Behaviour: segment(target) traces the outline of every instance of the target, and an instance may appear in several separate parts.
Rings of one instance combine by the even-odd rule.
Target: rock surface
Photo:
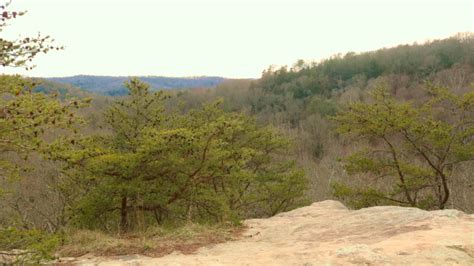
[[[84,265],[345,265],[349,264],[366,265],[474,265],[474,215],[468,215],[457,210],[425,211],[415,208],[388,206],[367,208],[359,210],[349,210],[338,201],[323,201],[266,219],[255,219],[244,221],[249,228],[240,240],[219,244],[212,247],[201,248],[196,254],[188,255],[174,253],[160,258],[152,258],[139,255],[115,257],[83,257],[76,259],[73,263]]]

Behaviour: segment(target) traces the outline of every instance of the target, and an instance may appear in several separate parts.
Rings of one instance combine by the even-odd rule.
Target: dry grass
[[[132,233],[120,236],[112,236],[101,232],[82,230],[68,233],[67,239],[57,252],[57,257],[78,257],[87,254],[92,254],[96,256],[109,256],[139,254],[154,257],[160,257],[178,251],[184,254],[189,254],[194,252],[201,247],[214,245],[223,242],[235,240],[239,238],[245,229],[243,226],[238,227],[232,226],[206,226],[194,224],[189,224],[178,228],[170,229],[159,227],[151,228],[144,232]]]

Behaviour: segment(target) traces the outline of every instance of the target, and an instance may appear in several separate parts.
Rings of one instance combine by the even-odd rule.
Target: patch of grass
[[[44,260],[48,260],[53,258],[52,253],[60,243],[60,236],[53,234],[49,234],[43,231],[31,229],[32,230],[20,229],[11,227],[9,228],[0,228],[0,263],[15,264],[38,263]]]
[[[187,224],[179,227],[152,227],[143,232],[133,232],[122,235],[111,235],[96,231],[82,230],[71,231],[66,233],[64,244],[58,250],[56,255],[60,257],[78,257],[87,254],[92,254],[98,256],[106,256],[121,255],[140,254],[153,257],[160,257],[171,253],[175,251],[179,251],[185,254],[189,254],[194,252],[201,247],[238,239],[244,230],[244,226],[214,225]]]

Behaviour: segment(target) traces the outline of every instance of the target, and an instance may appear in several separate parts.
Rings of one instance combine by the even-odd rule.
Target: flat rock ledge
[[[420,209],[391,206],[374,207],[357,210],[349,210],[340,202],[327,200],[265,219],[256,219],[246,220],[245,223],[249,228],[240,240],[228,242],[199,249],[195,254],[187,255],[175,253],[159,258],[153,258],[137,255],[113,257],[96,257],[86,255],[76,259],[65,258],[58,261],[70,265],[275,265],[442,265],[474,265],[474,216],[455,210],[425,211]]]

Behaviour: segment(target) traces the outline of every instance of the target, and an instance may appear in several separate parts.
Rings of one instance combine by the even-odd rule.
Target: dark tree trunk
[[[443,175],[441,175],[442,184],[443,186],[444,196],[442,201],[439,207],[441,209],[445,209],[445,206],[450,196],[450,192],[447,181],[447,177]]]
[[[126,232],[128,228],[127,213],[127,197],[122,197],[121,204],[121,210],[120,215],[121,213],[120,227],[120,231],[122,232]]]

